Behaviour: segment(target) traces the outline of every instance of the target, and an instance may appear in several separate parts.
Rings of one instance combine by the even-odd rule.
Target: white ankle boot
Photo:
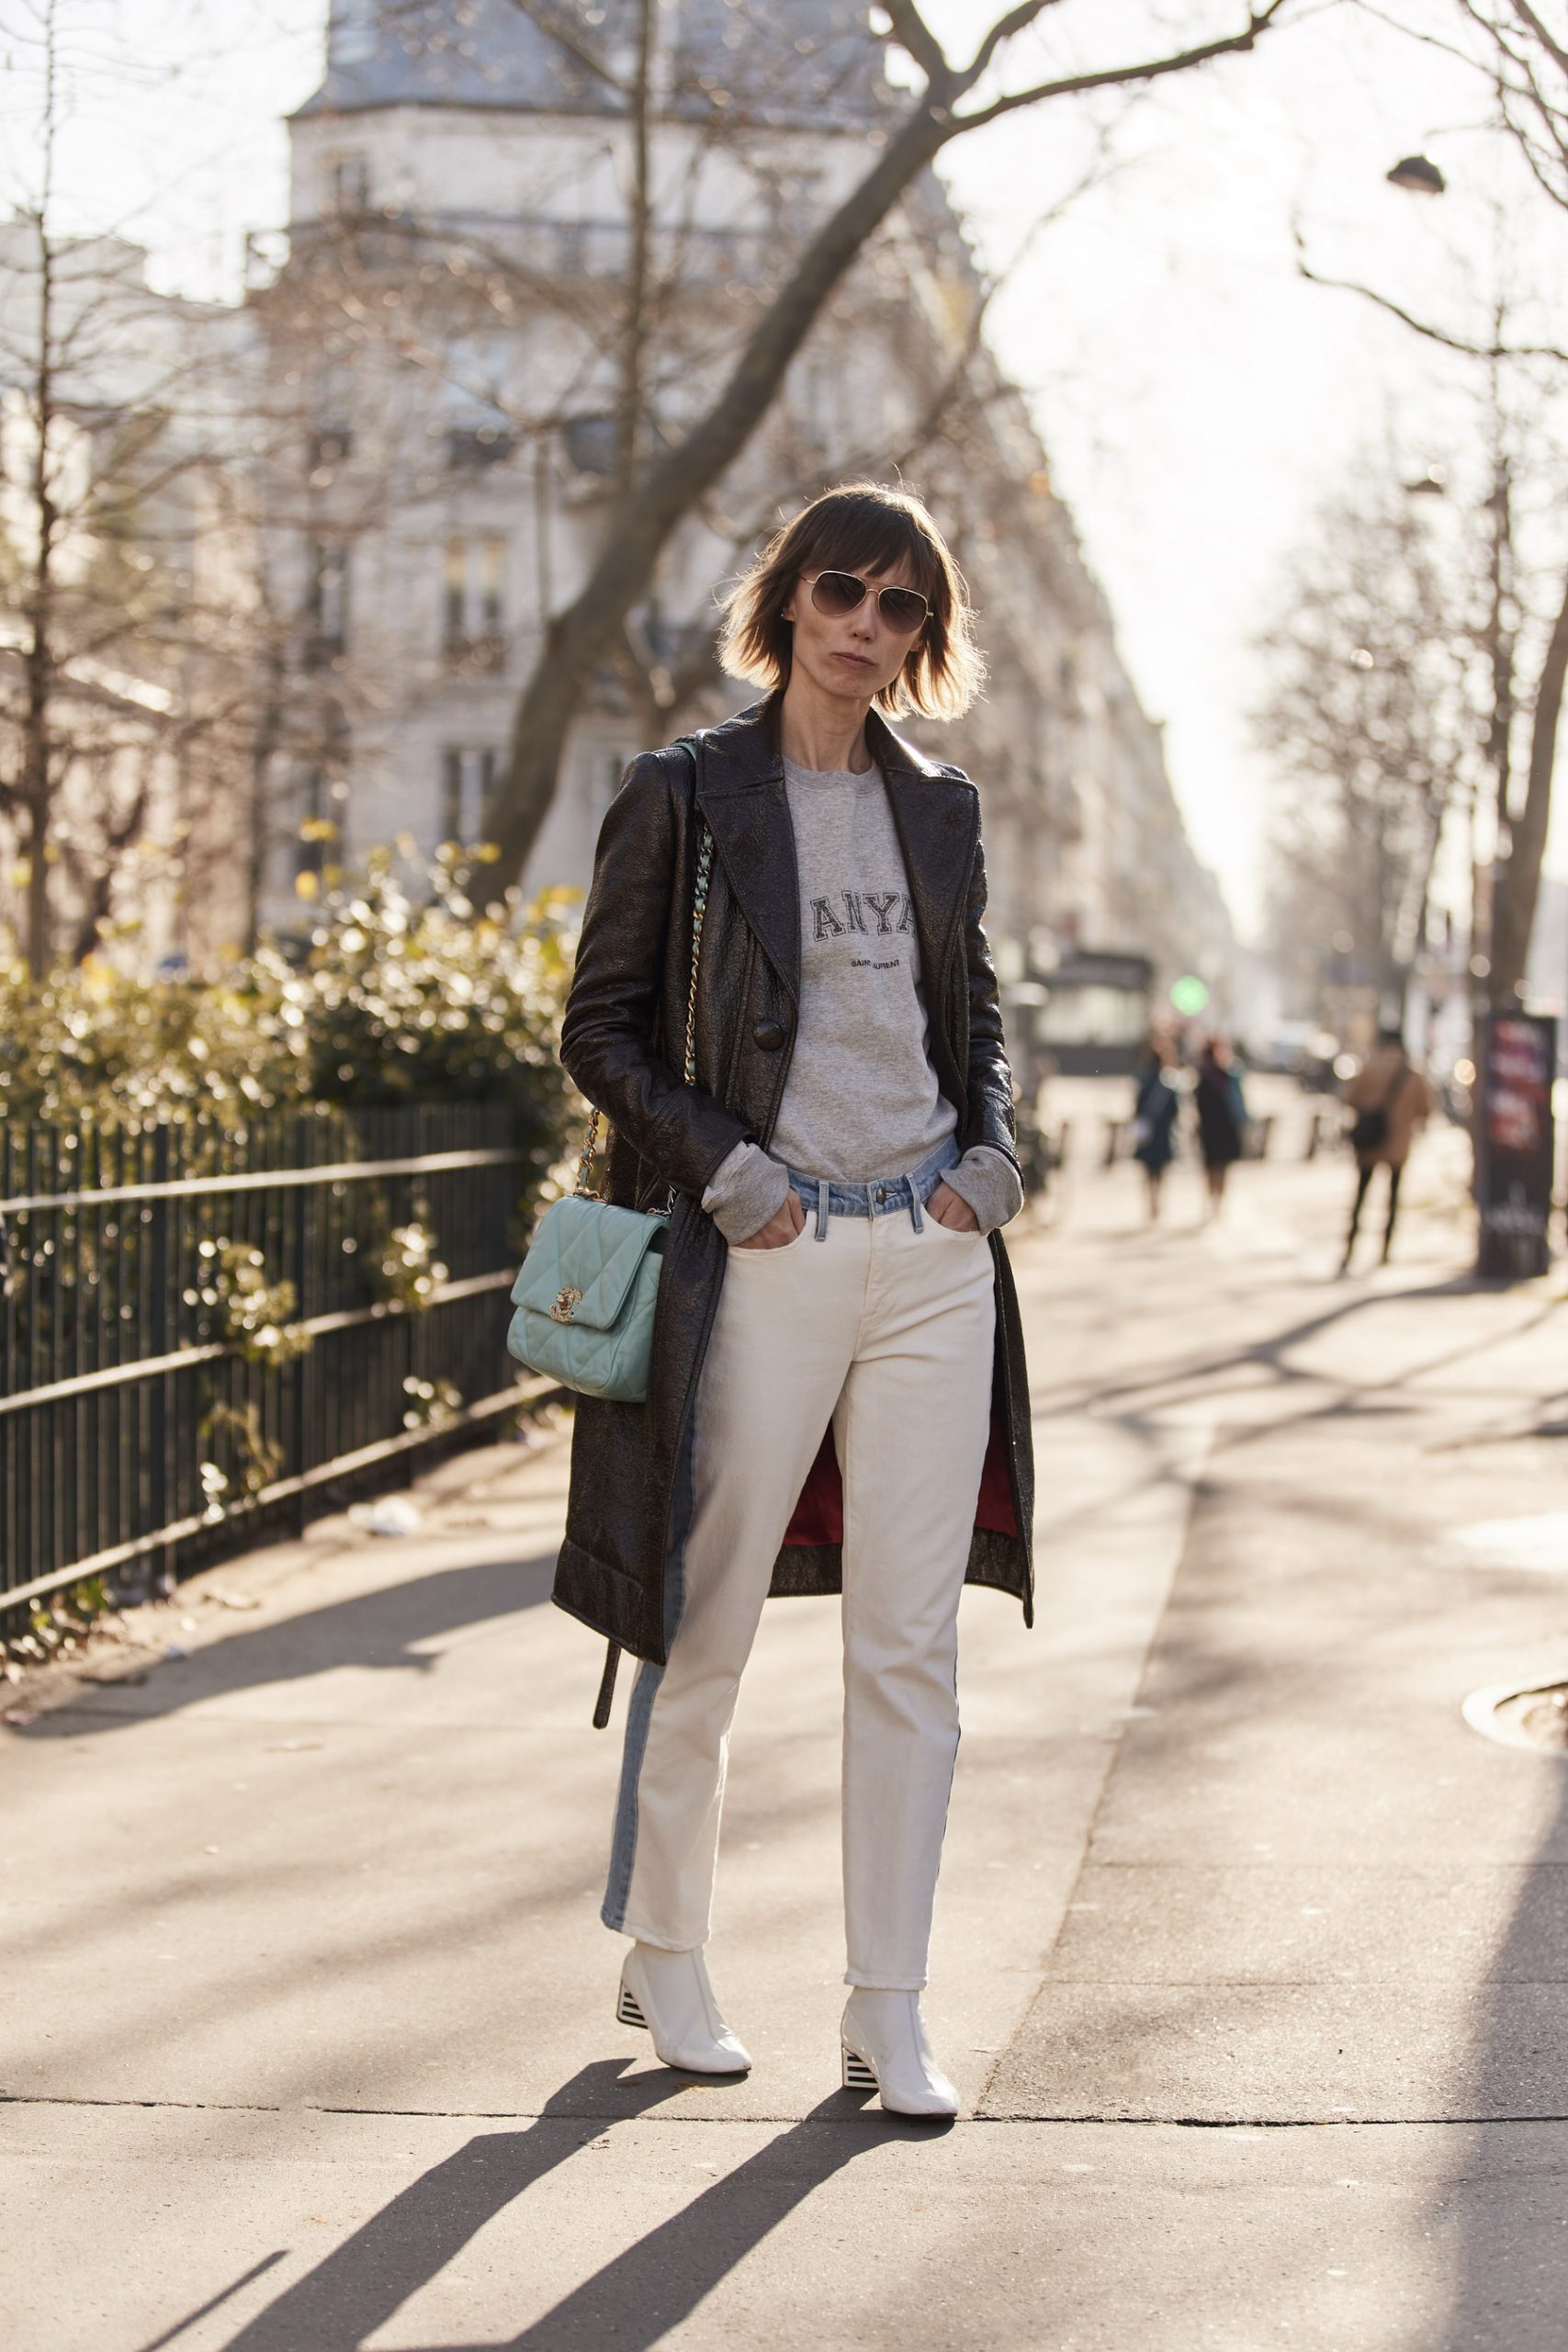
[[[936,2065],[925,2031],[917,1991],[857,1987],[852,1990],[841,2023],[842,2084],[847,2090],[878,2090],[884,2109],[908,2115],[942,2117],[958,2113],[958,2093]]]
[[[724,2022],[713,1993],[701,1950],[675,1951],[636,1942],[624,1963],[616,2008],[619,2022],[650,2030],[658,2058],[666,2065],[700,2074],[730,2075],[747,2072],[752,2064],[748,2052]]]

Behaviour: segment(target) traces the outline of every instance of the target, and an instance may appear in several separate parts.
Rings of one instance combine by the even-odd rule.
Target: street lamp
[[[1448,494],[1446,469],[1440,466],[1432,466],[1418,479],[1405,482],[1403,486],[1408,496],[1444,497]]]
[[[1417,154],[1402,158],[1385,175],[1389,184],[1411,193],[1427,196],[1439,196],[1446,192],[1446,183],[1440,170],[1423,155]]]

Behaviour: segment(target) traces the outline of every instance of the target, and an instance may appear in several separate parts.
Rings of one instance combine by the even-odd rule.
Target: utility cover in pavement
[[[1568,1682],[1520,1689],[1513,1686],[1495,1686],[1472,1692],[1463,1702],[1462,1713],[1471,1726],[1500,1743],[1550,1753],[1568,1754]]]

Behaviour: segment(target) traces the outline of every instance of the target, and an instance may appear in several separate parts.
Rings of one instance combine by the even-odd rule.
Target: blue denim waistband
[[[922,1206],[940,1183],[945,1171],[957,1164],[963,1155],[952,1135],[913,1170],[861,1183],[819,1179],[789,1169],[790,1184],[801,1199],[803,1208],[815,1216],[817,1240],[826,1238],[828,1217],[833,1215],[873,1217],[908,1209],[916,1231],[923,1228]]]

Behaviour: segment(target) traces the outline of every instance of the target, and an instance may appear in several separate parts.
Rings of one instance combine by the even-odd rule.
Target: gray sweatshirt
[[[956,1131],[957,1109],[941,1092],[929,1053],[929,1023],[920,992],[919,948],[901,849],[881,772],[811,772],[784,762],[784,779],[796,846],[802,924],[801,989],[795,1044],[770,1150],[742,1142],[719,1165],[702,1199],[728,1241],[746,1241],[781,1208],[788,1190],[788,1171],[858,1184],[911,1170]],[[967,1151],[944,1179],[988,1231],[1016,1215],[1023,1198],[1017,1172],[1004,1153],[981,1145]]]

